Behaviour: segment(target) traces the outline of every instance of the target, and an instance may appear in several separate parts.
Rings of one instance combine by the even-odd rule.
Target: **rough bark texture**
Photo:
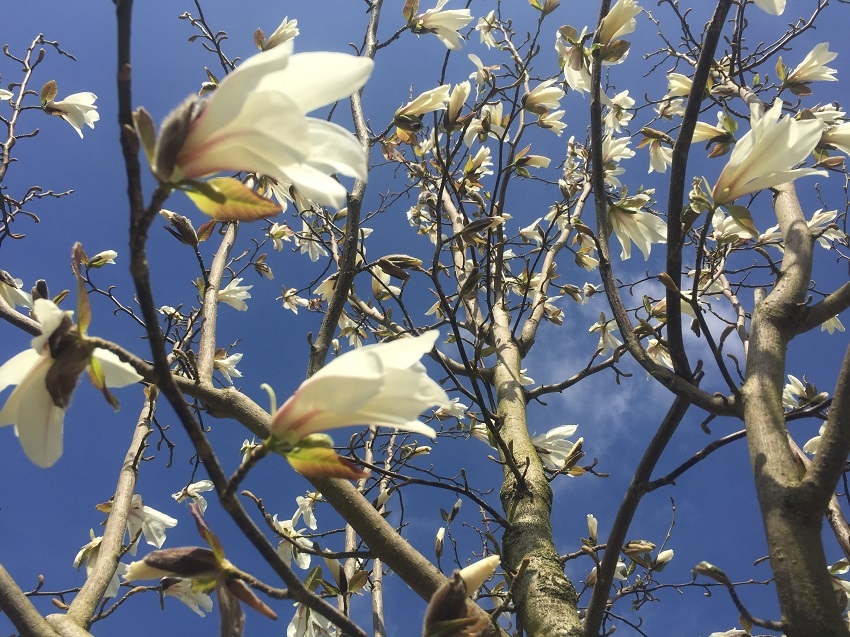
[[[500,495],[509,525],[503,536],[502,553],[503,563],[507,571],[516,571],[524,560],[529,560],[524,575],[512,584],[521,625],[526,634],[538,637],[578,637],[581,633],[574,587],[565,574],[552,540],[551,515],[552,493],[538,456],[533,447],[528,431],[526,408],[522,387],[519,381],[521,357],[516,343],[506,328],[497,331],[496,340],[498,359],[495,373],[501,434],[513,454],[517,464],[525,479],[521,484],[509,468],[505,468],[505,478]]]
[[[742,394],[750,454],[786,634],[790,637],[816,637],[847,636],[847,629],[841,618],[831,584],[821,538],[821,528],[826,505],[820,490],[802,482],[802,474],[788,442],[782,402],[786,349],[805,311],[805,295],[811,276],[813,237],[807,226],[792,184],[779,187],[775,206],[786,243],[781,275],[775,288],[757,307],[753,315],[745,381]]]

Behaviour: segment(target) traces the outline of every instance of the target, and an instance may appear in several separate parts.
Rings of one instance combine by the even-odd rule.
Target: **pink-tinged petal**
[[[19,385],[30,372],[38,363],[42,357],[35,349],[28,349],[15,356],[0,367],[0,391],[11,385]],[[1,424],[11,424],[11,422],[6,422]]]
[[[99,348],[96,348],[93,352],[92,356],[98,360],[103,371],[107,387],[121,388],[139,382],[143,378],[129,364],[121,361],[117,355],[110,351]]]
[[[306,119],[287,96],[279,93],[253,94],[230,97],[219,95],[210,100],[193,126],[176,161],[185,177],[194,178],[229,170],[239,171],[248,170],[261,171],[278,179],[281,175],[280,166],[303,161],[308,157],[310,145]],[[232,110],[229,100],[238,99],[239,110],[223,125],[219,123],[223,117],[220,106],[224,105],[226,115]]]
[[[63,442],[63,424],[65,410],[55,406],[46,386],[46,376],[54,361],[48,357],[42,357],[39,362],[16,388],[0,413],[0,422],[8,423],[10,421],[15,424],[15,431],[28,458],[36,465],[44,468],[52,466],[62,456]]]

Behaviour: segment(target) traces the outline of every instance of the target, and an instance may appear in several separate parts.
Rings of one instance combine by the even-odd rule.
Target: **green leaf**
[[[316,566],[308,573],[304,581],[305,587],[312,592],[316,590],[322,581],[322,570],[321,566]]]
[[[409,25],[417,14],[419,5],[419,0],[406,0],[402,10],[403,16]]]
[[[40,98],[42,105],[44,105],[54,100],[58,92],[58,88],[56,83],[53,79],[44,84],[41,90],[40,94]]]
[[[349,460],[338,455],[331,449],[323,447],[313,447],[307,448],[299,447],[286,454],[286,458],[295,470],[302,475],[309,478],[315,478],[334,477],[354,480],[368,477],[368,472],[363,471]]]
[[[742,227],[754,235],[758,236],[758,231],[755,226],[749,210],[745,207],[731,204],[727,204],[726,207],[735,221]]]
[[[369,573],[364,570],[358,570],[353,574],[348,583],[348,592],[356,592],[365,586],[368,582]]]
[[[106,386],[105,375],[99,360],[92,356],[87,367],[90,379],[93,385],[101,391],[108,403],[112,406],[116,412],[121,408],[119,402]]]
[[[217,177],[204,182],[194,182],[190,185],[184,185],[186,194],[201,211],[217,220],[224,221],[253,221],[259,219],[272,217],[280,213],[283,209],[276,203],[258,194],[237,180],[229,177]]]

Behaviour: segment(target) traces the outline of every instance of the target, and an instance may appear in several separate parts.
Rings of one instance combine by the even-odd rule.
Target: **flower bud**
[[[168,115],[163,123],[156,145],[152,169],[153,173],[161,182],[166,183],[171,181],[179,154],[189,133],[190,124],[199,114],[200,106],[199,99],[195,96],[191,96]]]

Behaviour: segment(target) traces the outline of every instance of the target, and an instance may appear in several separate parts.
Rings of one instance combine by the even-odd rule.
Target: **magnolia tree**
[[[846,473],[850,441],[850,363],[836,349],[845,330],[837,316],[850,305],[846,219],[850,122],[836,100],[837,54],[814,27],[846,19],[841,2],[769,0],[702,2],[603,0],[590,13],[542,0],[527,2],[329,3],[341,26],[310,37],[305,28],[316,8],[293,4],[290,17],[234,29],[256,15],[206,14],[199,0],[174,21],[184,39],[133,40],[133,2],[117,0],[117,100],[86,91],[86,73],[62,80],[74,52],[42,35],[4,49],[0,113],[3,122],[0,305],[7,361],[0,369],[4,465],[3,526],[24,529],[0,551],[0,608],[19,634],[40,636],[210,630],[213,619],[178,616],[170,595],[201,615],[217,613],[223,635],[243,635],[246,616],[255,632],[294,636],[410,634],[421,629],[425,636],[659,634],[847,635],[850,560]],[[44,136],[85,146],[97,132],[112,140],[114,157],[91,153],[89,170],[126,185],[126,196],[94,188],[86,198],[50,184],[68,174],[62,153],[48,153]],[[200,88],[178,62],[158,77],[163,90],[133,91],[159,48],[207,68]],[[54,555],[39,531],[59,505],[66,511],[60,535],[80,552]],[[62,213],[92,207],[117,230],[96,235]],[[70,271],[26,257],[46,249],[70,256]],[[43,473],[73,496],[31,491]],[[707,512],[698,504],[705,494],[728,507]],[[83,140],[46,120],[45,114],[63,118]],[[749,463],[732,460],[747,447]]]

